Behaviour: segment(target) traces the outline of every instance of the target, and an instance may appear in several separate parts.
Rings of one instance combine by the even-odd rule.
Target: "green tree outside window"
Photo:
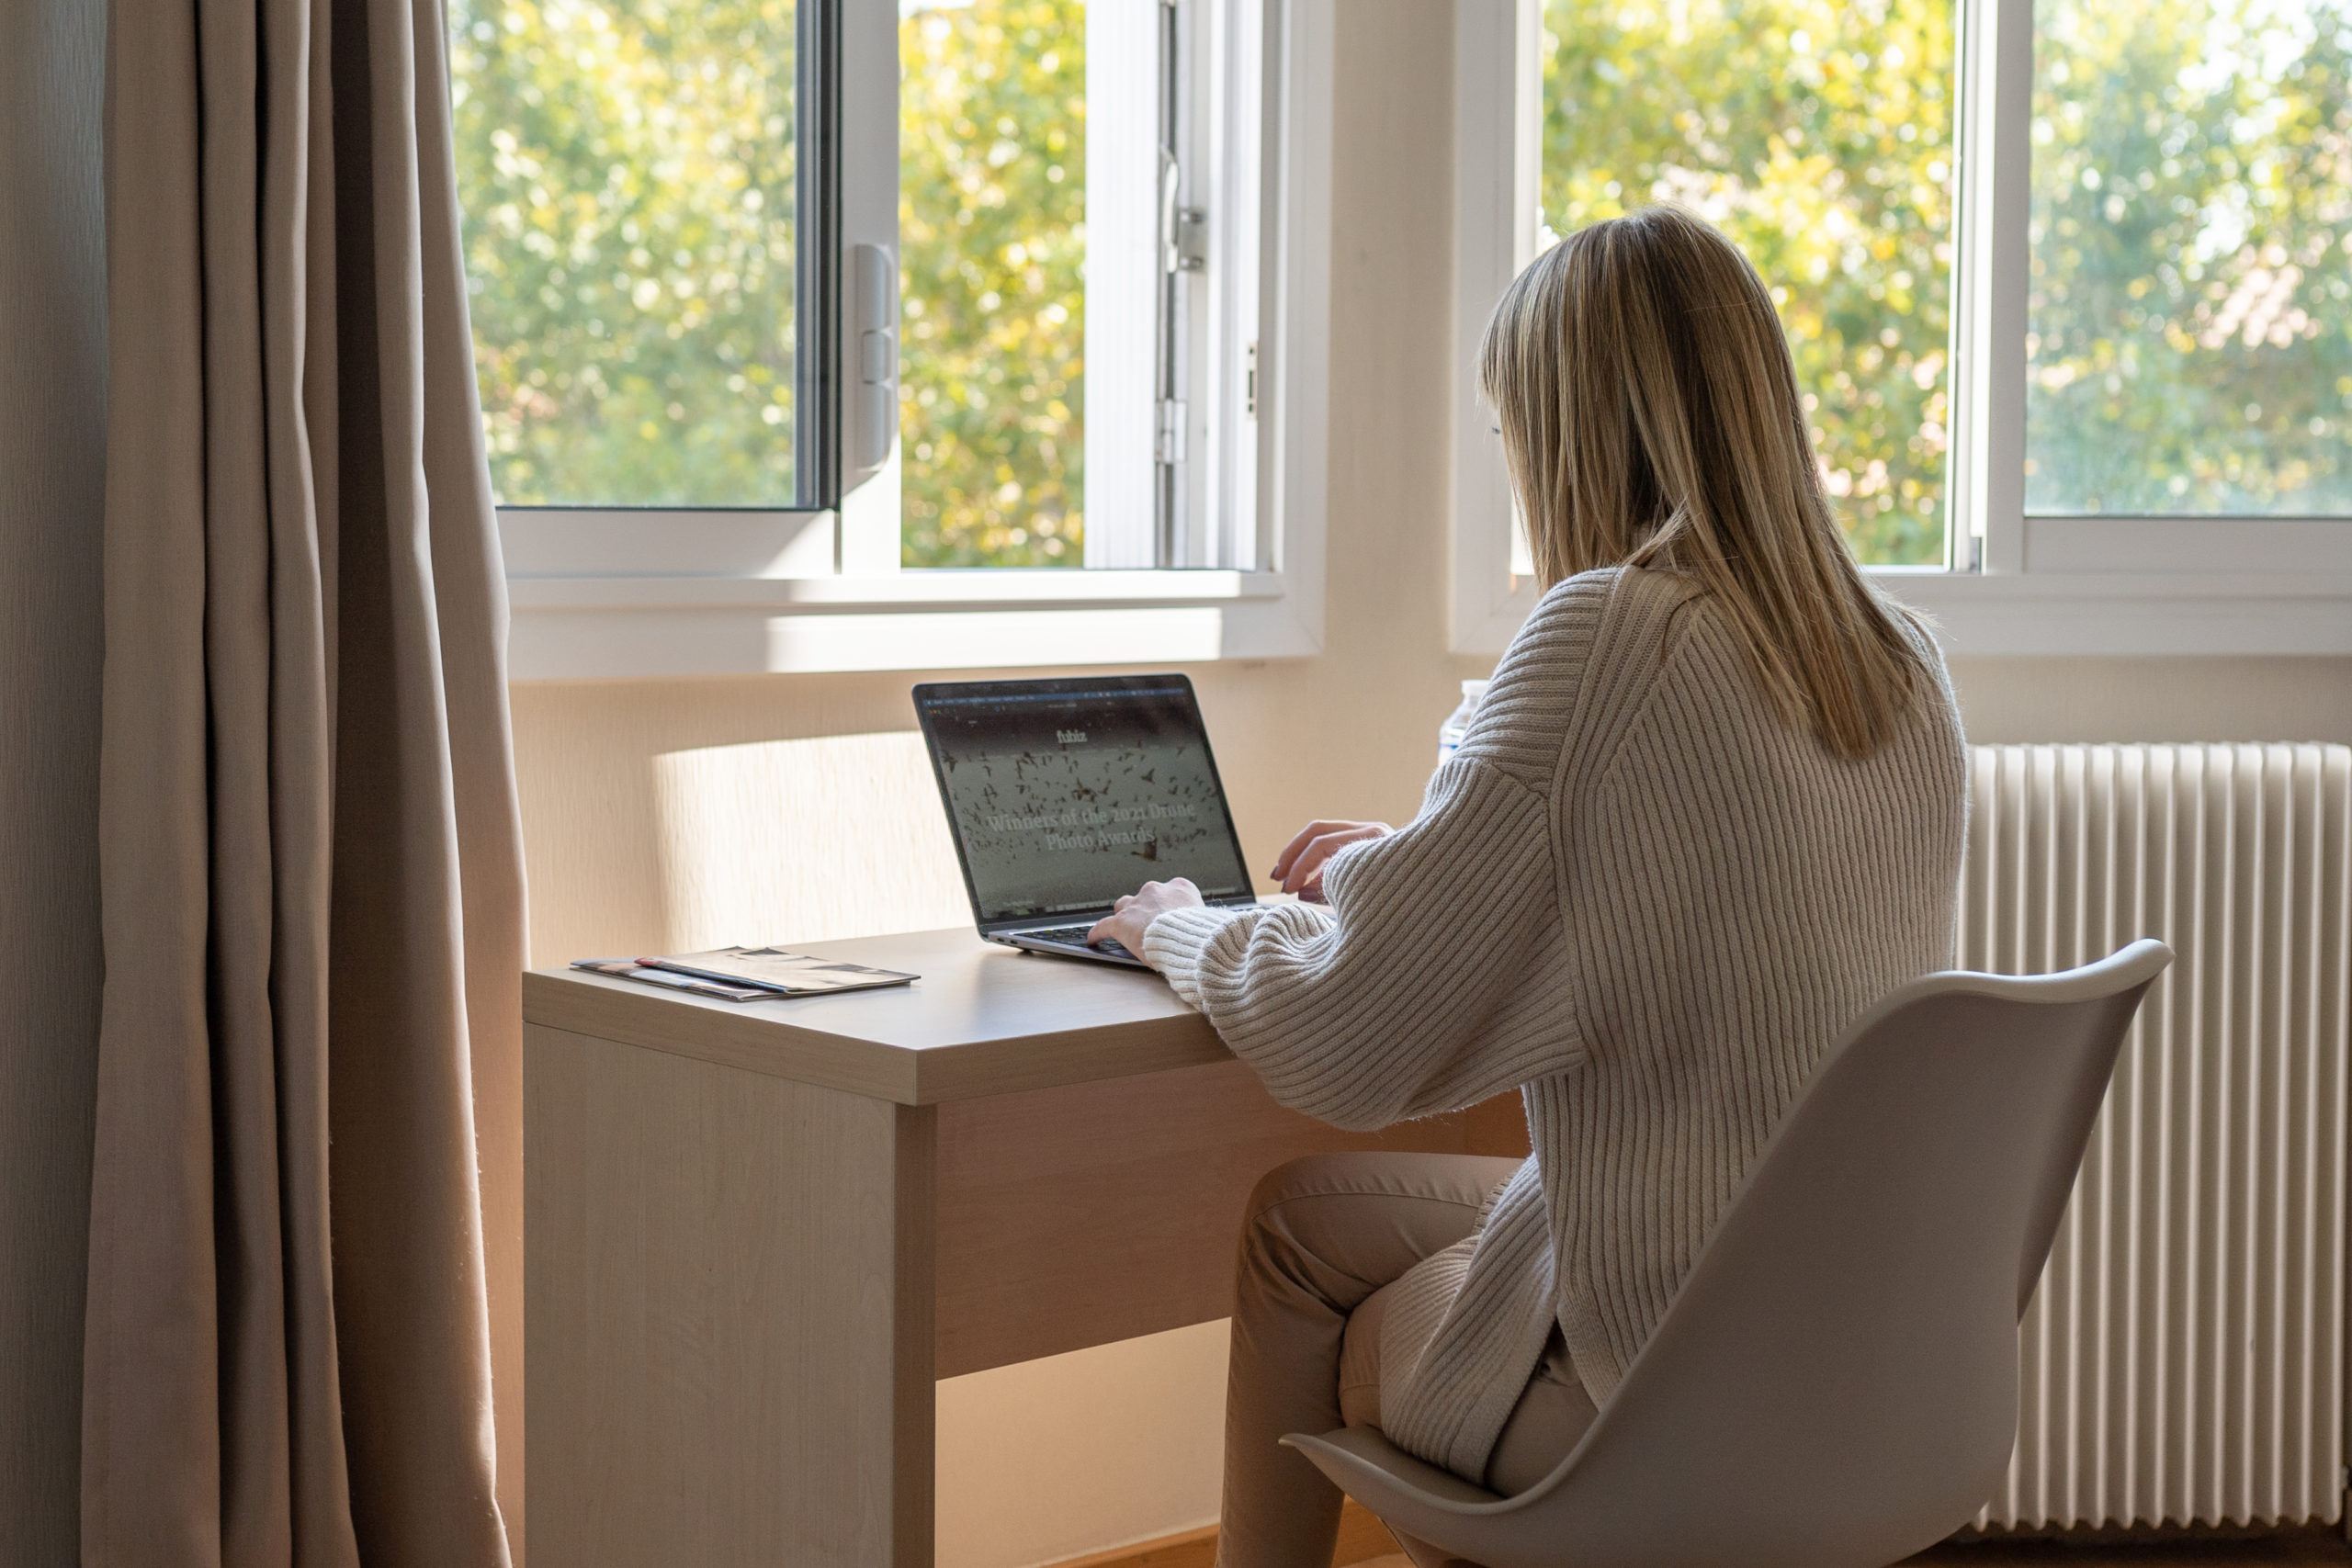
[[[1546,0],[1542,205],[1546,224],[1561,233],[1657,200],[1677,201],[1714,223],[1744,248],[1771,289],[1788,333],[1816,456],[1858,557],[1868,563],[1933,564],[1943,559],[1952,165],[1953,13],[1946,0]]]
[[[792,0],[453,0],[450,14],[455,141],[479,378],[494,491],[507,504],[790,506],[794,502],[795,9]]]
[[[900,20],[902,561],[912,567],[1082,566],[1085,201],[1085,10],[1083,0],[974,0],[970,5],[910,6]]]
[[[2029,355],[2027,506],[2039,513],[2352,514],[2352,6],[2339,0],[2044,0],[2037,14]]]

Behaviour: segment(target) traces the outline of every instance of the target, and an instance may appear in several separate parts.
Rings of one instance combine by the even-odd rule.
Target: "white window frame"
[[[1939,568],[1871,568],[1872,575],[1898,597],[1934,616],[1950,652],[1995,655],[2352,654],[2352,519],[2031,515],[2023,509],[2033,0],[1960,0],[1959,242],[1955,248],[1953,431],[1949,538],[1957,557]],[[1455,260],[1450,644],[1458,654],[1499,653],[1534,603],[1523,544],[1515,547],[1510,491],[1489,412],[1476,398],[1475,362],[1479,337],[1506,285],[1536,254],[1539,229],[1542,0],[1457,0],[1455,80]]]
[[[899,446],[893,432],[880,461],[861,464],[860,339],[896,340],[898,6],[889,0],[845,0],[840,18],[844,494],[838,511],[501,509],[511,620],[510,674],[517,680],[1179,662],[1312,655],[1322,650],[1334,0],[1173,0],[1192,51],[1178,107],[1193,127],[1175,197],[1204,219],[1207,265],[1178,279],[1189,385],[1181,398],[1182,505],[1166,528],[1130,507],[1089,509],[1088,569],[899,570]],[[859,282],[888,270],[887,303]],[[1093,0],[1100,5],[1162,10],[1159,0]],[[896,370],[886,350],[864,355],[867,367]]]

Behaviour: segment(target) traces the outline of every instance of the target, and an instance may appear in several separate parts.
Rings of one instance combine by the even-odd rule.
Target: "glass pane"
[[[913,567],[1082,566],[1086,65],[1085,0],[901,0],[901,339],[902,561]]]
[[[796,165],[795,0],[453,0],[450,14],[456,145],[479,376],[493,484],[502,502],[517,504],[794,506]]]
[[[1771,288],[1788,333],[1819,463],[1858,556],[1870,564],[1938,564],[1943,561],[1952,164],[1954,12],[1950,0],[1546,0],[1542,200],[1545,223],[1562,232],[1652,201],[1677,201],[1714,223],[1744,248]]]
[[[2027,506],[2032,513],[2352,514],[2352,3],[2332,0],[2043,0],[2038,8],[2034,97]]]

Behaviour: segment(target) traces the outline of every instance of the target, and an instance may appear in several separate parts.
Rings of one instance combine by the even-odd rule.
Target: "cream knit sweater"
[[[1406,829],[1336,856],[1324,879],[1329,905],[1172,911],[1148,927],[1145,953],[1286,1105],[1351,1129],[1441,1113],[1521,1088],[1535,1155],[1499,1192],[1478,1235],[1421,1264],[1400,1284],[1383,1335],[1382,1427],[1402,1449],[1479,1482],[1489,1453],[1556,1320],[1588,1393],[1604,1404],[1653,1329],[1785,1108],[1840,1029],[1886,989],[1951,962],[1964,809],[1963,742],[1942,668],[1898,739],[1866,762],[1843,761],[1776,716],[1718,615],[1672,575],[1628,569],[1572,578],[1547,594],[1503,658],[1476,721]]]

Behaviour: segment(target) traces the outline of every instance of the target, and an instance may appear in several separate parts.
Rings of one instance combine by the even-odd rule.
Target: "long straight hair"
[[[1769,292],[1744,254],[1716,230],[1676,208],[1654,207],[1573,232],[1519,275],[1496,311],[1480,349],[1480,389],[1498,412],[1505,451],[1542,584],[1617,564],[1651,567],[1681,575],[1722,610],[1775,707],[1841,758],[1865,759],[1883,748],[1929,677],[1913,616],[1879,594],[1855,564],[1831,508],[1808,440],[1791,355]]]

